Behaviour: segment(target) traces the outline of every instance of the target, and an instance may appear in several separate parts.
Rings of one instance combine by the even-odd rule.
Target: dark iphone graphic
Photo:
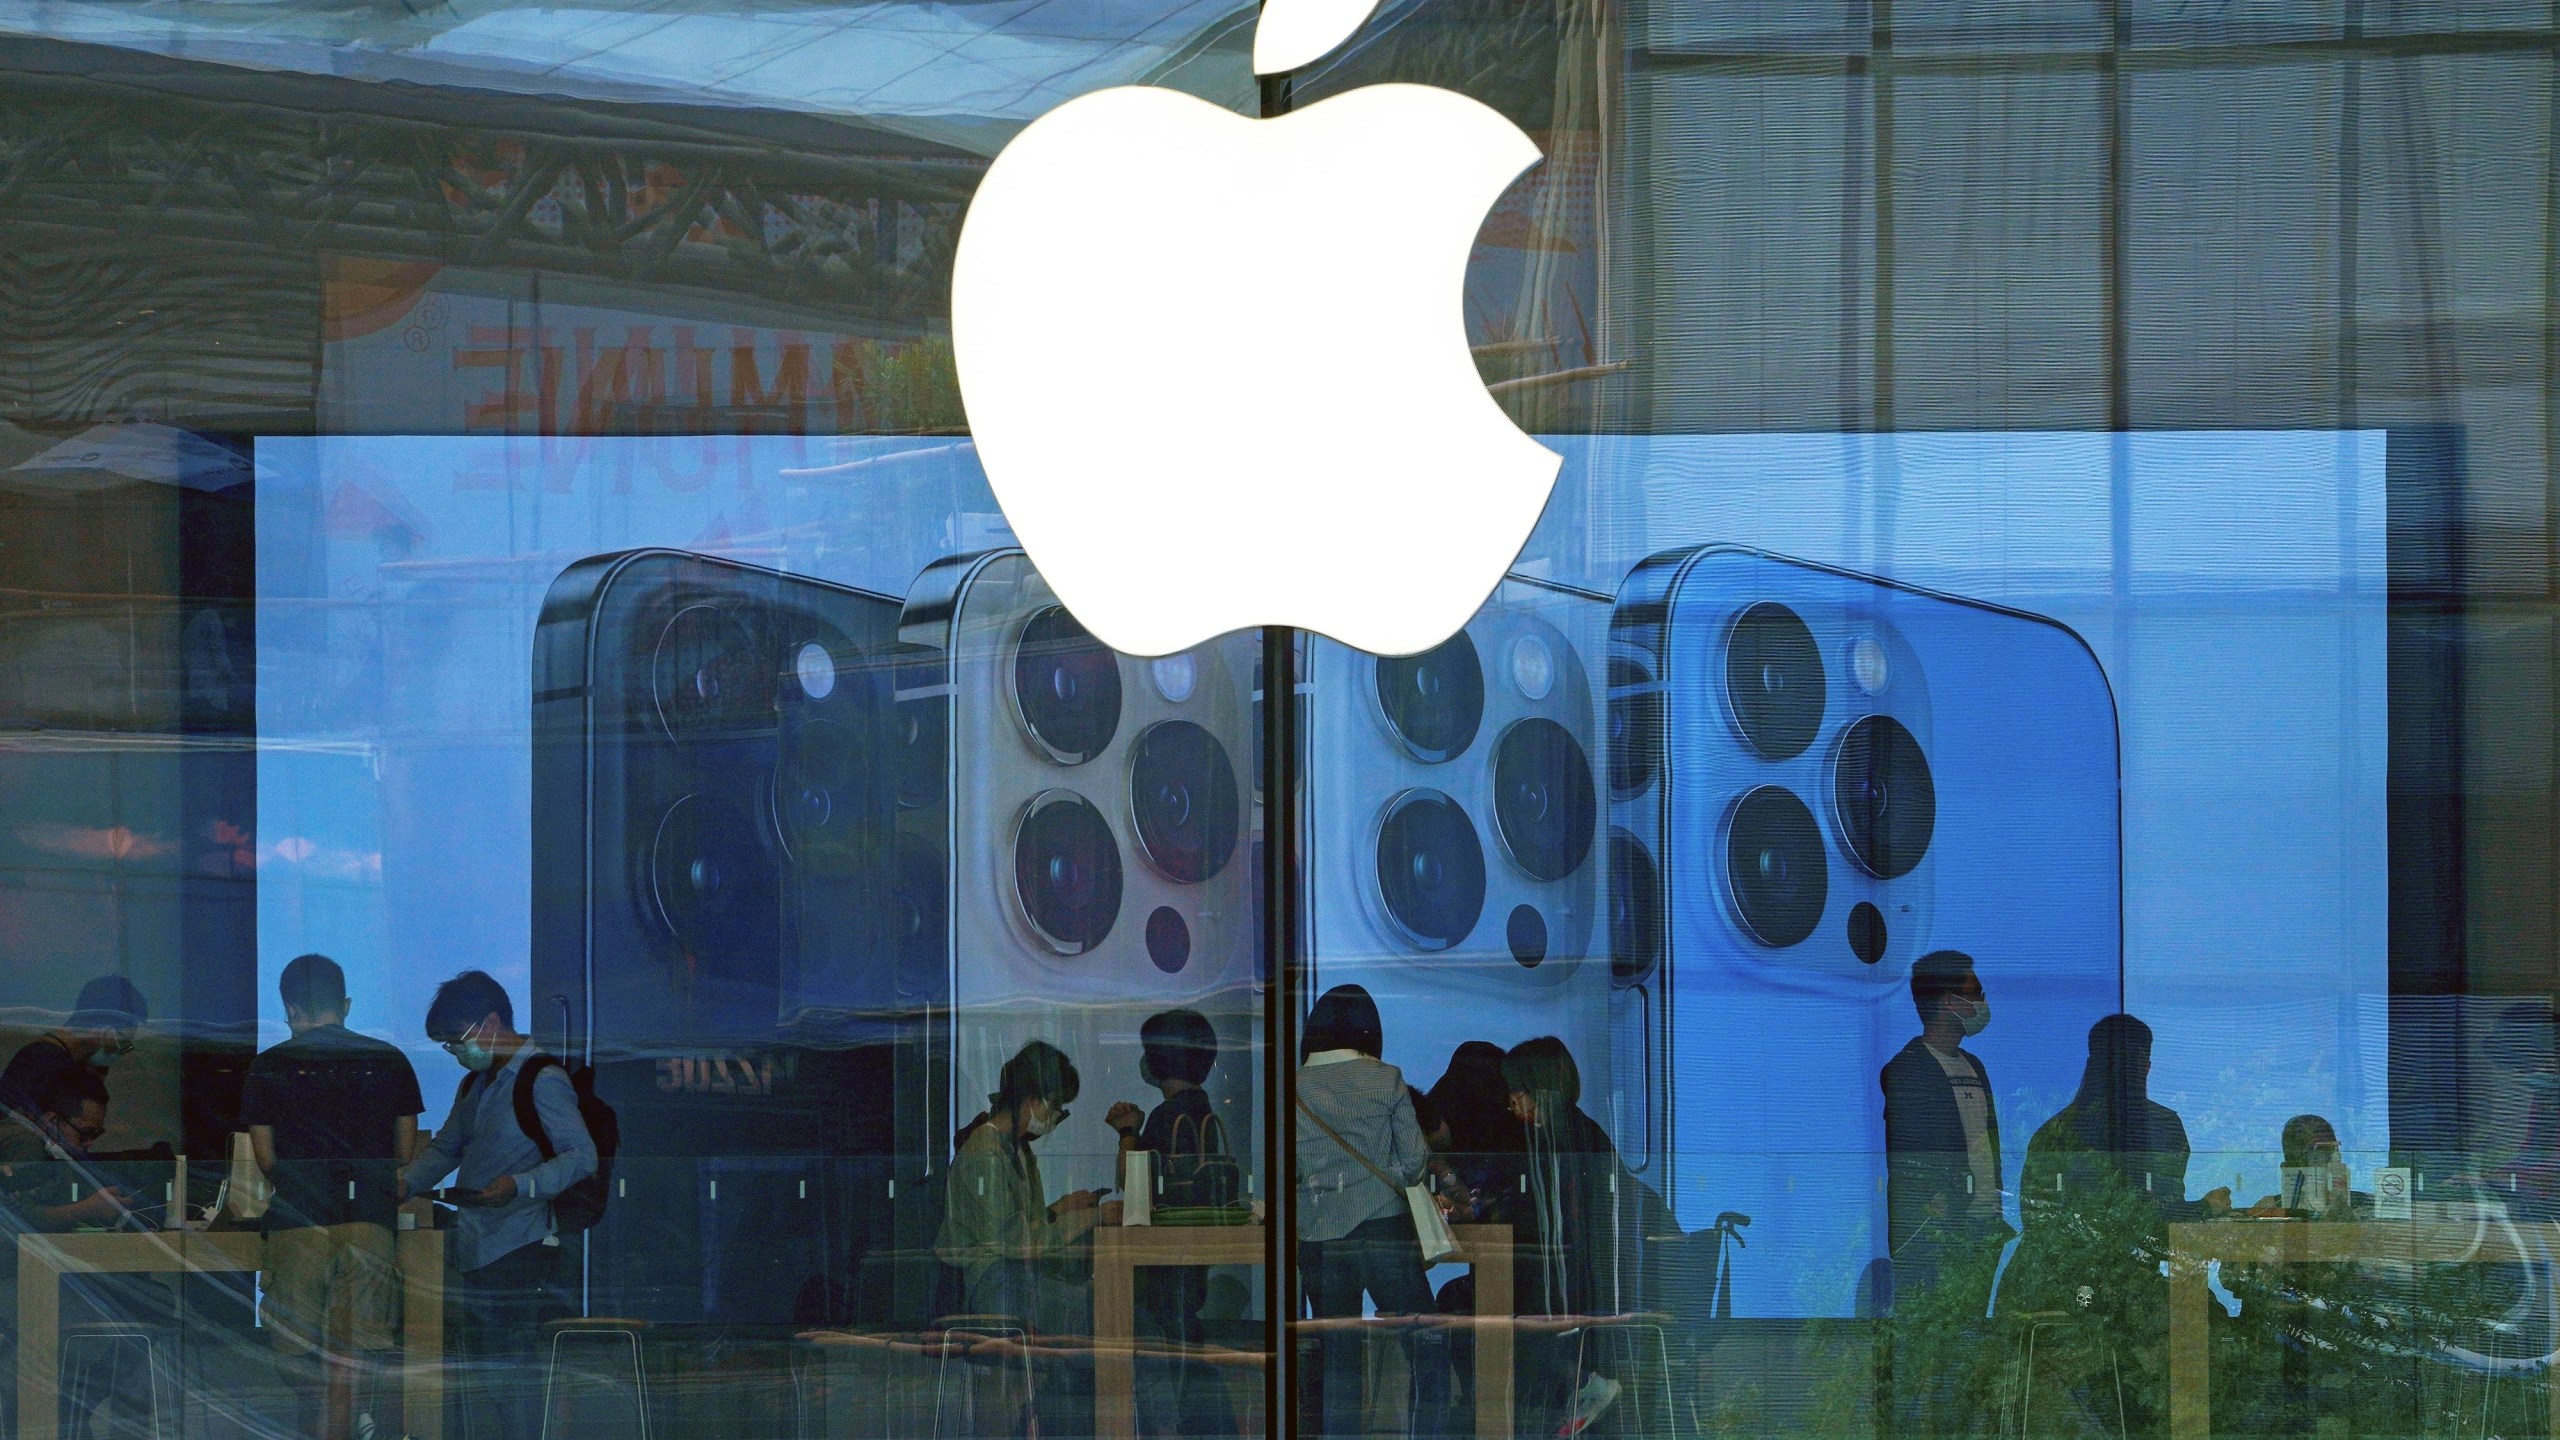
[[[1620,930],[1618,1083],[1657,1118],[1656,1177],[1684,1229],[1700,1230],[1725,1210],[1754,1216],[1747,1257],[1734,1272],[1732,1313],[1760,1317],[1844,1316],[1872,1308],[1887,1239],[1880,1069],[1920,1028],[1907,990],[1911,961],[1941,947],[1972,954],[1993,1011],[1989,1028],[1966,1044],[1989,1068],[2001,1114],[2006,1178],[2013,1185],[2029,1133],[2074,1091],[2089,1025],[2121,1003],[2122,938],[2116,710],[2100,664],[2076,634],[2048,619],[1748,550],[1712,547],[1655,556],[1626,581],[1608,653],[1610,847],[1623,853],[1614,905]]]
[[[943,973],[916,958],[922,908],[900,863],[898,801],[908,742],[894,699],[898,600],[703,556],[654,550],[591,557],[564,570],[545,597],[534,652],[533,1032],[546,1047],[593,1062],[600,1092],[619,1112],[623,1146],[608,1214],[584,1242],[587,1303],[603,1313],[769,1323],[883,1313],[892,1303],[887,1257],[903,1243],[899,1158],[923,1155],[928,1023]]]

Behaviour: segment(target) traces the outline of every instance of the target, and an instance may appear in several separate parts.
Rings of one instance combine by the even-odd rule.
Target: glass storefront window
[[[0,3],[0,1436],[1757,1436],[2540,1433],[2560,1358],[2560,978],[2553,934],[2554,16],[2546,5],[1391,0],[1316,60],[1257,76],[1256,7],[1207,3],[338,8]],[[1115,653],[974,425],[953,274],[974,197],[1007,144],[1060,105],[1120,85],[1175,90],[1266,127],[1379,85],[1437,86],[1493,111],[1541,156],[1482,216],[1443,339],[1463,339],[1486,395],[1557,459],[1537,524],[1455,634],[1388,656],[1257,615],[1250,628],[1158,655]],[[1180,540],[1184,582],[1145,602],[1175,619],[1228,612],[1273,536],[1305,520],[1333,541],[1279,558],[1328,595],[1364,534],[1317,480],[1192,476],[1231,519]],[[1146,333],[1043,335],[1058,390],[1127,416],[1130,464],[1181,429],[1125,357],[1214,383],[1215,355],[1151,353]],[[1317,313],[1275,336],[1357,373],[1394,339]],[[1185,256],[1193,317],[1255,291],[1256,267]],[[1358,423],[1423,455],[1440,441],[1392,391]],[[1501,508],[1488,490],[1418,496],[1455,531]],[[1105,330],[1146,278],[1093,278]],[[1089,535],[1142,517],[1100,480]],[[1145,544],[1110,554],[1119,579],[1174,569]],[[1382,251],[1377,215],[1317,216]]]

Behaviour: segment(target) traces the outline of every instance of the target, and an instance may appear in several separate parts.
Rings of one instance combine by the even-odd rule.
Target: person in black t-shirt
[[[377,1433],[400,1434],[387,1354],[397,1343],[398,1284],[393,1241],[398,1168],[415,1154],[422,1101],[413,1067],[395,1047],[344,1028],[349,1006],[342,969],[325,955],[305,954],[287,964],[279,984],[292,1036],[254,1059],[244,1088],[241,1117],[273,1189],[267,1216],[266,1322],[278,1355],[297,1390],[305,1435],[351,1433],[346,1417],[370,1413]]]
[[[1149,1151],[1158,1186],[1154,1204],[1164,1207],[1219,1206],[1234,1201],[1238,1174],[1205,1086],[1219,1053],[1214,1029],[1206,1018],[1185,1008],[1152,1015],[1141,1028],[1140,1078],[1165,1098],[1143,1117],[1135,1103],[1116,1102],[1105,1121],[1120,1134],[1120,1152]],[[1219,1376],[1206,1366],[1176,1356],[1140,1358],[1135,1385],[1141,1430],[1150,1437],[1232,1435],[1236,1425]],[[1205,1344],[1206,1269],[1186,1266],[1142,1268],[1135,1277],[1135,1316],[1140,1336],[1178,1350]]]
[[[63,1023],[22,1046],[0,1073],[0,1105],[30,1117],[41,1115],[43,1102],[66,1074],[85,1069],[104,1070],[109,1060],[132,1049],[136,1032],[149,1016],[139,988],[120,974],[92,979],[82,988],[73,1011]]]

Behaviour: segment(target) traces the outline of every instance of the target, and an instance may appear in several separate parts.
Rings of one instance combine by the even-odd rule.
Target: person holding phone
[[[27,1108],[0,1110],[0,1203],[9,1213],[0,1228],[0,1310],[0,1363],[13,1372],[17,1295],[18,1233],[54,1233],[125,1224],[135,1197],[115,1187],[99,1186],[74,1201],[57,1200],[81,1174],[79,1163],[107,1126],[108,1092],[96,1070],[85,1065],[56,1071]],[[127,1312],[136,1300],[148,1304],[153,1297],[131,1285],[132,1276],[69,1276],[64,1289],[66,1301],[111,1315]],[[0,1434],[15,1434],[15,1385],[0,1386]],[[84,1416],[106,1396],[88,1392],[68,1397],[74,1414]]]
[[[1050,1203],[1032,1145],[1064,1123],[1080,1090],[1080,1075],[1069,1057],[1055,1046],[1035,1039],[1004,1063],[986,1113],[964,1132],[946,1182],[944,1219],[936,1242],[937,1256],[960,1272],[968,1311],[983,1317],[1005,1317],[1032,1336],[1078,1337],[1092,1333],[1090,1254],[1084,1246],[1095,1226],[1120,1224],[1121,1204],[1101,1200],[1106,1190],[1073,1191]],[[1091,1368],[1052,1359],[1035,1387],[1042,1436],[1091,1434]]]
[[[448,1304],[466,1388],[462,1398],[474,1437],[531,1440],[540,1432],[544,1370],[538,1348],[542,1323],[571,1313],[561,1247],[549,1202],[598,1169],[599,1157],[567,1072],[514,1027],[512,1001],[495,977],[472,969],[440,985],[426,1015],[425,1031],[467,1071],[444,1123],[400,1177],[398,1196],[425,1190],[452,1173],[477,1203],[455,1212],[449,1244]],[[529,1133],[515,1103],[519,1085],[528,1086],[541,1140]]]

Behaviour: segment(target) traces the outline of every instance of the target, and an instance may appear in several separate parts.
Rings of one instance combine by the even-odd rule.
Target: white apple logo
[[[955,257],[952,327],[960,389],[981,462],[1016,535],[1062,601],[1101,640],[1124,653],[1159,656],[1241,627],[1288,623],[1382,655],[1422,651],[1455,634],[1490,592],[1535,526],[1561,460],[1516,428],[1484,388],[1467,348],[1461,307],[1465,265],[1481,219],[1508,183],[1540,158],[1534,142],[1494,110],[1448,90],[1393,83],[1360,88],[1273,120],[1252,120],[1166,88],[1122,87],[1085,95],[1037,118],[994,160],[967,212]],[[1257,30],[1255,69],[1272,74],[1320,57],[1363,21],[1374,0],[1270,0]]]

